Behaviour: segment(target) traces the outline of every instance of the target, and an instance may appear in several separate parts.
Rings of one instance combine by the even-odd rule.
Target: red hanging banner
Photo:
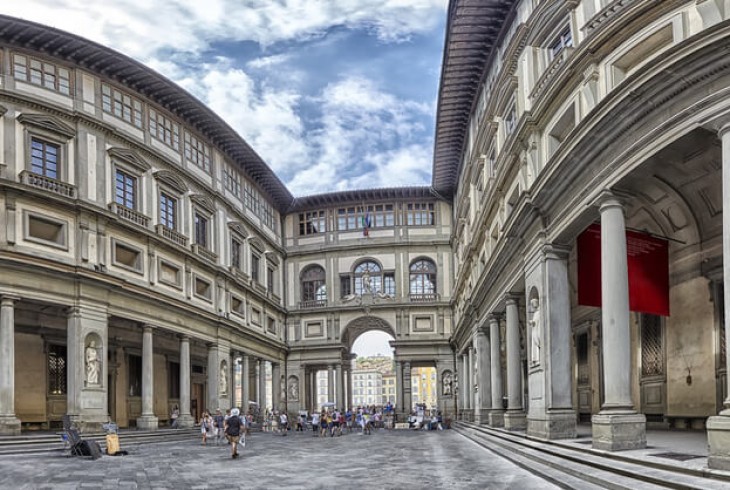
[[[669,275],[668,242],[645,233],[626,231],[629,292],[629,307],[633,311],[664,316],[669,316]],[[578,304],[586,306],[601,307],[601,231],[600,224],[593,224],[577,237],[578,264]]]

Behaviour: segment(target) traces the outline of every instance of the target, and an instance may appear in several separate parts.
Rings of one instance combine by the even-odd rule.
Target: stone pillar
[[[208,360],[207,375],[207,407],[211,415],[215,415],[216,409],[221,408],[219,401],[219,361],[217,348],[215,344],[209,342],[208,347],[207,356]]]
[[[354,408],[353,403],[352,370],[348,369],[346,372],[347,395],[347,406],[346,408],[351,410]]]
[[[14,303],[21,298],[4,294],[0,299],[0,435],[20,435],[21,429],[21,421],[15,416],[14,397],[15,362],[14,339]]]
[[[243,413],[247,413],[249,408],[249,401],[251,401],[250,378],[250,356],[242,352],[241,357],[241,406]]]
[[[318,402],[318,395],[317,376],[318,372],[315,368],[315,370],[310,370],[307,374],[308,385],[309,391],[309,404],[312,410],[312,414],[315,411],[319,411],[320,408]]]
[[[254,382],[255,396],[255,400],[259,407],[262,416],[265,415],[265,408],[262,401],[261,396],[261,386],[260,379],[261,375],[260,373],[262,368],[260,359],[255,359],[254,370]]]
[[[405,409],[403,392],[404,394],[404,384],[402,362],[395,360],[396,370],[396,413],[399,414],[399,421],[403,422],[403,415],[407,416],[408,415]]]
[[[327,402],[332,403],[336,403],[335,395],[334,390],[335,382],[334,365],[328,365],[328,385]]]
[[[525,270],[526,291],[529,307],[528,315],[530,326],[528,343],[530,351],[529,392],[530,400],[527,433],[531,436],[548,439],[576,438],[576,415],[572,405],[572,366],[570,356],[572,341],[570,290],[568,275],[568,248],[552,244],[542,244],[527,257]]]
[[[461,354],[456,354],[456,371],[457,371],[455,387],[456,391],[455,393],[458,398],[457,403],[457,412],[456,416],[458,420],[463,420],[464,408],[463,392],[464,392],[463,386],[464,384],[463,357]]]
[[[492,407],[491,394],[491,359],[490,340],[484,328],[480,327],[475,334],[473,341],[474,348],[469,349],[469,364],[471,367],[473,356],[476,357],[476,375],[472,377],[472,382],[469,386],[476,385],[475,394],[475,401],[473,413],[473,422],[480,424],[487,424],[489,421],[489,413]]]
[[[504,427],[503,391],[502,376],[500,330],[500,317],[496,315],[489,318],[491,353],[491,410],[489,413],[489,425],[493,427]]]
[[[507,430],[524,430],[526,426],[526,415],[523,409],[522,396],[523,398],[520,350],[520,340],[518,303],[516,297],[508,296],[506,299],[506,349],[507,371],[508,403],[508,407],[504,417],[504,425]]]
[[[191,414],[191,373],[190,350],[190,337],[183,335],[180,339],[180,411],[178,419],[178,427],[183,428],[192,428],[195,422]]]
[[[469,361],[468,351],[462,355],[462,370],[463,374],[462,393],[463,408],[462,415],[462,420],[468,421],[470,420],[469,411],[471,409],[470,402],[472,389],[470,376]]]
[[[266,372],[266,360],[261,359],[258,361],[259,365],[258,376],[259,394],[259,403],[262,408],[262,413],[265,413],[267,400]]]
[[[281,384],[282,386],[281,377],[281,372],[280,363],[272,363],[272,405],[275,410],[281,410],[286,411],[286,407],[285,407],[281,398]],[[286,389],[286,386],[283,387]]]
[[[153,327],[146,324],[143,328],[142,370],[142,412],[141,417],[137,418],[137,428],[147,430],[156,430],[158,427],[158,419],[154,414],[154,374],[153,351]]]
[[[602,351],[605,400],[600,412],[592,417],[593,448],[612,451],[619,450],[638,449],[646,447],[646,417],[634,410],[631,395],[631,353],[630,340],[628,275],[626,237],[623,206],[620,201],[610,194],[602,196],[600,207],[601,221],[601,266],[602,316]]]
[[[411,394],[412,390],[411,377],[411,363],[407,361],[403,363],[403,382],[404,388],[403,399],[405,411],[407,415],[413,410]]]
[[[343,374],[343,370],[341,364],[337,364],[335,368],[336,370],[336,402],[338,410],[343,410],[345,404],[344,381]]]
[[[474,348],[474,344],[472,339],[472,345],[468,348],[467,353],[469,376],[469,410],[468,415],[471,422],[475,422],[475,413],[477,409],[478,398],[477,385],[476,358],[476,353]]]

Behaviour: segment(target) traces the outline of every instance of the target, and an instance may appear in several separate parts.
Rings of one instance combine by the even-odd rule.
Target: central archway
[[[367,315],[352,320],[346,327],[341,337],[342,342],[346,347],[348,352],[352,351],[353,344],[358,337],[363,334],[370,331],[382,331],[388,334],[395,339],[396,337],[395,329],[384,319],[374,316]]]

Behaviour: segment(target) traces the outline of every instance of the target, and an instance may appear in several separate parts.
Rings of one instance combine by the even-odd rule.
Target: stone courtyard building
[[[358,336],[374,329],[390,334],[395,351],[396,407],[401,414],[412,406],[412,368],[436,367],[437,405],[448,415],[549,439],[574,437],[579,421],[593,424],[593,447],[612,450],[644,447],[646,425],[708,431],[711,467],[730,469],[730,401],[728,397],[725,277],[730,275],[722,257],[730,254],[730,217],[723,218],[723,203],[730,203],[730,4],[725,0],[454,0],[450,1],[438,105],[432,186],[349,191],[294,198],[261,158],[215,114],[165,78],[121,54],[66,32],[0,16],[0,433],[18,433],[22,425],[53,425],[66,413],[83,426],[94,427],[111,417],[122,426],[156,428],[177,405],[186,426],[205,409],[263,402],[269,389],[274,407],[292,411],[317,409],[317,372],[327,371],[327,396],[340,407],[351,404],[351,349]],[[273,383],[265,382],[266,365],[272,365]]]

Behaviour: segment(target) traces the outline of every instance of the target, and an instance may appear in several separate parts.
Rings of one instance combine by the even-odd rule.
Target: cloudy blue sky
[[[297,196],[337,190],[430,183],[435,110],[443,43],[447,0],[10,0],[0,3],[0,12],[71,31],[127,54],[169,77],[207,104],[242,135]]]

